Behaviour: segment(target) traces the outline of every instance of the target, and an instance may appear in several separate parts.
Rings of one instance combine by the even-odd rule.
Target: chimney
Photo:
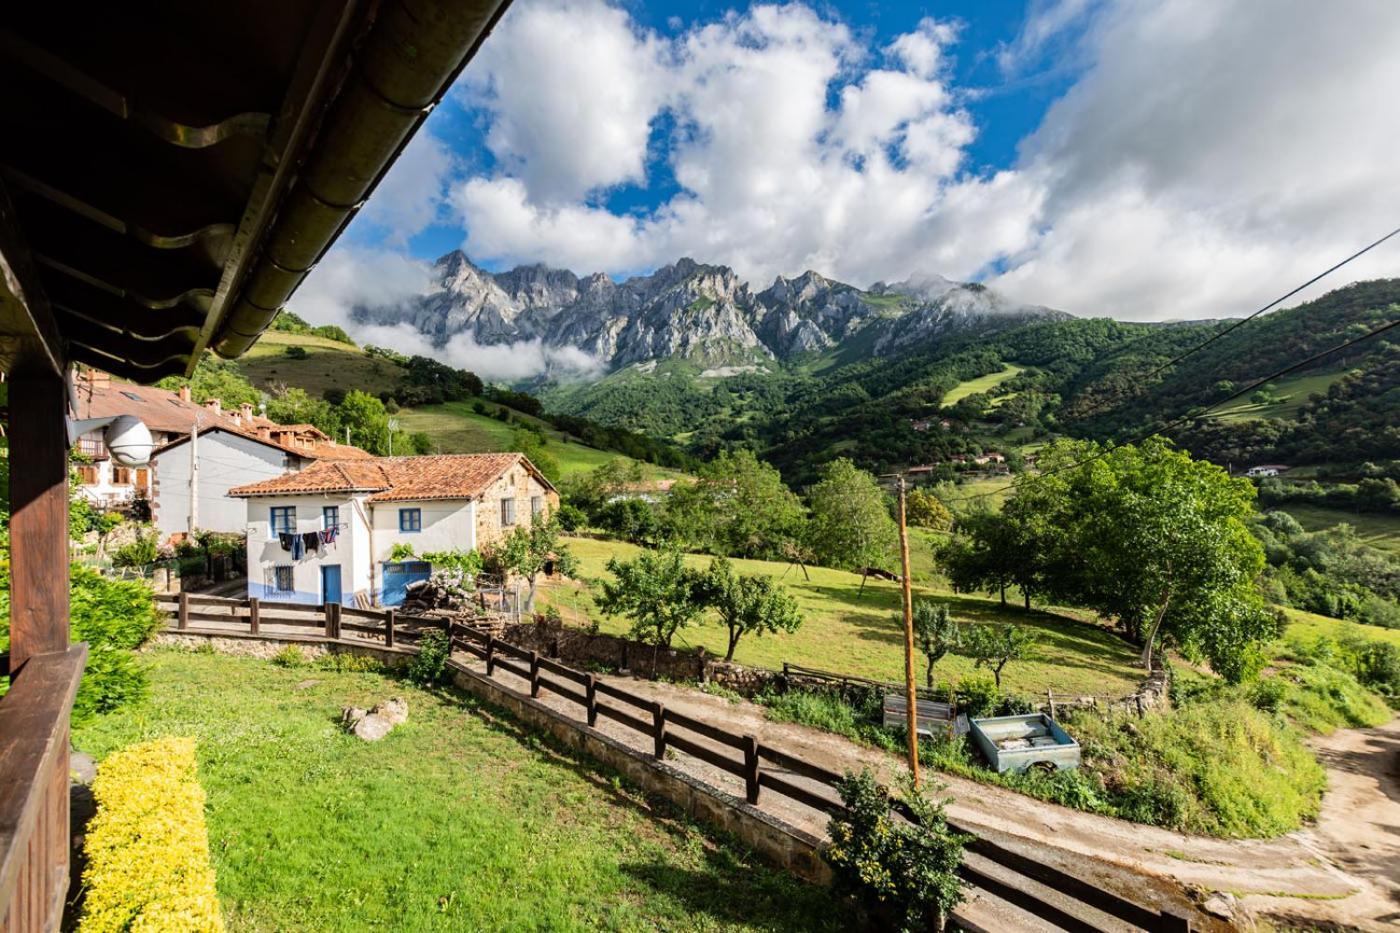
[[[191,391],[188,385],[179,386],[178,395],[180,400],[187,403],[191,401]]]
[[[264,439],[270,439],[271,435],[271,428],[267,425],[258,425],[257,430],[258,436]]]
[[[94,369],[88,369],[81,374],[80,378],[90,389],[105,389],[109,387],[111,379],[110,374]]]
[[[222,412],[222,408],[221,401],[215,397],[207,400],[203,403],[205,408],[216,415],[220,415]]]
[[[252,425],[254,412],[253,411],[254,406],[250,403],[244,403],[240,404],[240,412],[239,416],[241,424]]]

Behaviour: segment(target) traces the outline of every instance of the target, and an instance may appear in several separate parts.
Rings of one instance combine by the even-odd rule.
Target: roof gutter
[[[221,356],[232,359],[246,352],[275,318],[288,299],[357,212],[416,131],[502,16],[510,0],[385,0],[354,58],[354,63],[319,128],[317,138],[271,225],[249,274],[213,331],[211,346]]]

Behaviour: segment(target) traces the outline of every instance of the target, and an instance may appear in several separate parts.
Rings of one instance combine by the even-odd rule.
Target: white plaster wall
[[[369,528],[364,520],[363,501],[359,510],[350,496],[315,495],[250,497],[246,501],[246,528],[248,535],[248,591],[250,596],[279,601],[321,603],[321,567],[326,564],[338,564],[341,568],[342,603],[353,606],[356,593],[371,594],[370,561],[371,552]],[[294,560],[291,552],[283,550],[277,537],[271,533],[271,508],[286,506],[296,507],[295,533],[322,530],[322,507],[338,506],[341,529],[336,542],[323,551],[307,551],[300,560]],[[294,593],[278,593],[275,588],[275,570],[276,566],[292,566]]]
[[[428,552],[451,550],[469,551],[476,547],[475,524],[475,502],[468,500],[427,500],[381,503],[372,505],[374,559],[375,564],[388,560],[389,553],[395,544],[401,542],[409,544],[418,556]],[[399,510],[405,508],[421,509],[422,531],[415,533],[399,532]]]
[[[282,475],[287,471],[301,468],[301,458],[245,437],[222,431],[209,431],[198,438],[199,476],[198,529],[219,532],[241,532],[248,516],[245,500],[227,496],[228,489]],[[155,525],[162,538],[188,531],[191,462],[190,443],[186,442],[152,458],[155,475],[152,501]]]

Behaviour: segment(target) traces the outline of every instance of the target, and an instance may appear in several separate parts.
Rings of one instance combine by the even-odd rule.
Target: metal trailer
[[[1077,768],[1081,762],[1081,747],[1048,715],[1041,713],[976,719],[971,720],[970,733],[974,741],[997,772],[1024,771],[1034,766],[1062,770]]]

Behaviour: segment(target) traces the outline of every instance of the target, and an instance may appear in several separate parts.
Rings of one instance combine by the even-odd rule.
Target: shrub
[[[857,775],[850,774],[837,786],[846,810],[833,816],[828,827],[832,843],[823,853],[833,870],[833,885],[838,891],[855,897],[879,927],[893,927],[903,931],[923,931],[942,927],[946,913],[963,900],[962,882],[957,873],[968,837],[950,831],[941,804],[913,790],[907,802],[915,821],[896,820],[890,813],[890,797],[868,772]]]
[[[960,702],[959,711],[964,712],[971,718],[982,717],[990,714],[997,708],[1000,697],[994,678],[988,674],[982,673],[971,675],[963,679],[959,685]]]
[[[152,533],[139,536],[132,541],[115,549],[111,556],[112,562],[115,567],[142,567],[152,564],[157,560],[159,553],[159,547],[156,533]]]
[[[302,360],[307,359],[309,355],[307,350],[303,347],[298,345],[289,345],[284,348],[284,353],[287,358],[297,360]]]
[[[307,662],[307,658],[301,649],[294,645],[286,645],[269,659],[273,664],[285,668],[293,668],[305,666]]]
[[[74,566],[71,571],[70,614],[72,640],[88,642],[89,656],[74,705],[73,718],[80,722],[95,713],[107,712],[145,696],[148,685],[147,674],[131,652],[141,646],[161,625],[151,590],[141,581],[120,581],[105,577],[88,568]]]
[[[450,656],[450,643],[447,635],[444,631],[433,629],[423,633],[419,641],[419,652],[407,667],[407,677],[411,682],[425,687],[439,684],[445,680],[446,664]]]
[[[197,780],[193,738],[164,738],[131,746],[110,756],[100,766],[92,788],[98,809],[87,828],[85,847],[88,863],[82,875],[86,893],[79,929],[85,933],[134,930],[153,931],[223,931],[204,817],[205,795]]]
[[[382,672],[385,666],[381,661],[372,656],[347,653],[332,652],[319,657],[314,664],[317,669],[341,673],[355,673]]]

